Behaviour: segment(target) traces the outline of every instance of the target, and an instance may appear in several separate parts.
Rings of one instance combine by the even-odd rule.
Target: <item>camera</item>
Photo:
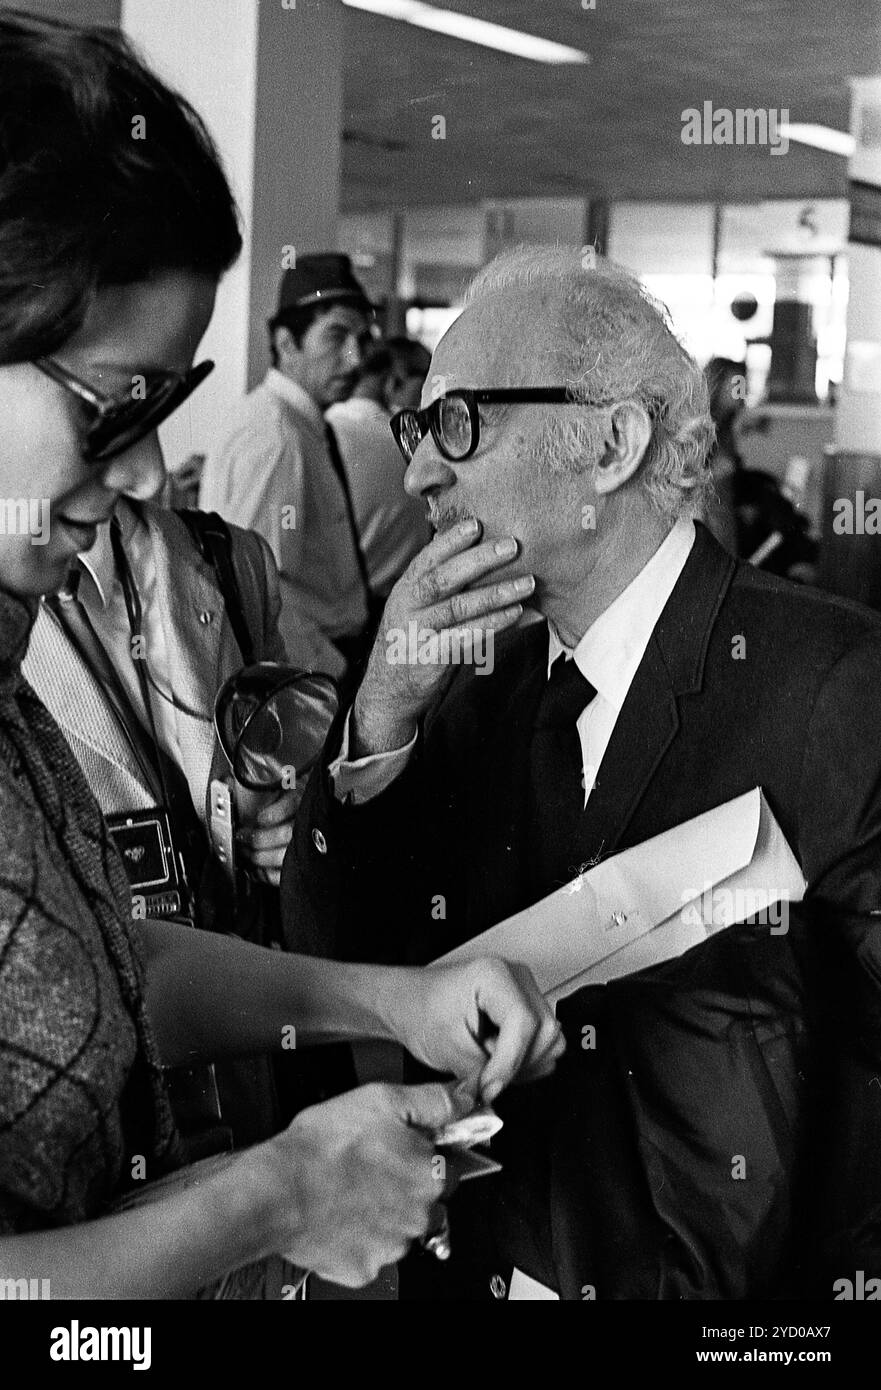
[[[187,882],[182,859],[175,847],[171,824],[167,811],[162,807],[152,807],[146,810],[126,812],[106,819],[108,829],[124,864],[133,896],[133,907],[136,899],[142,916],[195,923],[195,905]]]

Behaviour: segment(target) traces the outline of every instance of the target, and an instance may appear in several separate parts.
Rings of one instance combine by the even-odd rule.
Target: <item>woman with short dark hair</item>
[[[490,1097],[516,1074],[547,1071],[559,1049],[557,1027],[531,981],[492,961],[456,970],[415,971],[338,965],[275,953],[161,922],[131,924],[128,884],[92,796],[57,727],[20,674],[20,664],[40,595],[56,590],[121,495],[151,496],[165,476],[155,428],[211,370],[192,361],[211,315],[218,278],[240,249],[236,210],[211,140],[191,107],[159,82],[119,37],[18,18],[0,14],[0,489],[5,517],[0,533],[0,1276],[50,1278],[52,1296],[183,1297],[249,1261],[280,1252],[347,1285],[363,1283],[425,1232],[437,1213],[431,1132],[458,1109],[444,1087],[368,1087],[302,1112],[285,1132],[141,1208],[106,1215],[126,1188],[174,1169],[180,1158],[161,1067],[280,1047],[294,1032],[298,1043],[360,1036],[395,1037],[427,1064],[461,1075],[480,1074],[479,1090]],[[32,527],[34,502],[49,510],[49,526]]]

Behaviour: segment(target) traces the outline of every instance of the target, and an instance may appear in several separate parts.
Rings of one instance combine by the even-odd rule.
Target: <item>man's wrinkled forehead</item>
[[[470,387],[501,387],[557,384],[562,316],[562,307],[559,292],[545,284],[524,288],[510,288],[482,298],[468,306],[448,330],[436,348],[423,393],[424,404],[447,391]]]

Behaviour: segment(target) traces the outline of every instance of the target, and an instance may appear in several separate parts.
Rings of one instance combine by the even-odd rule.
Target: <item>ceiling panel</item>
[[[554,67],[522,60],[346,8],[343,206],[350,211],[530,196],[604,196],[621,199],[750,201],[763,198],[841,196],[846,192],[846,161],[792,144],[784,156],[750,146],[683,146],[681,112],[709,100],[716,107],[787,108],[793,121],[816,121],[846,130],[849,110],[848,77],[881,72],[881,0],[647,0],[595,0],[595,10],[584,10],[579,0],[444,0],[445,7],[566,43],[591,55],[587,67]],[[19,7],[78,21],[117,22],[121,0],[16,0]],[[435,115],[446,119],[446,139],[431,139]]]
[[[14,9],[46,18],[57,18],[73,24],[119,27],[122,0],[0,0],[0,8]]]
[[[445,0],[445,7],[551,38],[590,53],[590,65],[554,67],[519,59],[352,10],[346,10],[344,205],[349,210],[467,201],[488,197],[605,195],[613,198],[750,200],[769,197],[840,196],[845,192],[846,161],[792,144],[786,154],[772,155],[766,146],[683,146],[681,114],[688,107],[788,109],[792,121],[815,121],[846,130],[849,110],[848,77],[881,71],[881,3],[877,0],[737,0],[596,0],[596,10],[583,10],[577,0]],[[446,118],[446,139],[431,138],[435,116]]]

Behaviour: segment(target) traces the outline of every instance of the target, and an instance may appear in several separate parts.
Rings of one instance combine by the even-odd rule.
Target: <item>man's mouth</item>
[[[467,511],[459,511],[452,509],[439,509],[430,505],[427,509],[427,518],[430,525],[436,534],[442,534],[462,522],[477,519],[473,514]]]

